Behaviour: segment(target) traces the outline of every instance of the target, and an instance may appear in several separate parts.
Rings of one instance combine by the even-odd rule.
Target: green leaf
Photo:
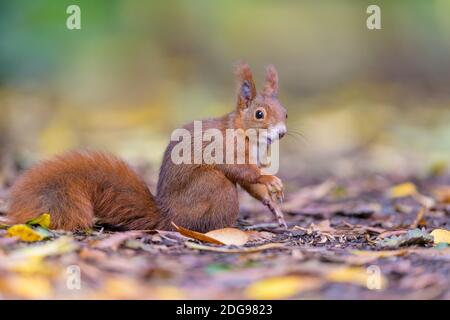
[[[421,245],[433,243],[434,239],[432,235],[428,234],[428,233],[417,228],[418,229],[409,230],[406,234],[399,236],[395,236],[380,240],[377,242],[377,246],[382,248],[395,249],[399,247],[411,245]]]

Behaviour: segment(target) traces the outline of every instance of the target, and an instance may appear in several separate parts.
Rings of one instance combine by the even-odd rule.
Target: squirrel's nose
[[[283,138],[286,133],[285,131],[281,131],[280,133],[279,131],[279,139]]]

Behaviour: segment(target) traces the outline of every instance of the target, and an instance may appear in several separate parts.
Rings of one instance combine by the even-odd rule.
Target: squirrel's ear
[[[264,87],[262,93],[265,96],[275,96],[275,98],[278,94],[278,75],[277,71],[273,65],[268,65],[266,68],[266,75]]]
[[[256,94],[256,88],[253,79],[252,73],[247,63],[242,63],[236,66],[236,74],[238,81],[238,98],[237,105],[238,109],[244,109],[248,107],[250,102],[255,98]]]

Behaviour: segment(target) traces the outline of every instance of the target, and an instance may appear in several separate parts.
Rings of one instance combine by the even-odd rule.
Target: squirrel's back
[[[43,213],[51,213],[51,229],[82,230],[92,226],[95,218],[104,223],[127,229],[152,229],[160,222],[160,216],[155,200],[146,185],[126,163],[113,156],[98,152],[70,152],[52,159],[41,162],[23,174],[11,189],[9,217],[12,223],[23,223]]]

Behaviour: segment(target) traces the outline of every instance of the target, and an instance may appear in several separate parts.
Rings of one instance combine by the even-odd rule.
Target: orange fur
[[[279,218],[280,213],[273,210],[275,205],[267,189],[276,186],[282,192],[281,182],[277,177],[262,174],[260,168],[253,164],[174,164],[171,160],[171,152],[176,142],[170,142],[164,155],[159,176],[156,200],[152,195],[145,184],[124,162],[113,156],[95,152],[70,152],[37,165],[22,175],[14,185],[11,191],[9,218],[16,223],[22,223],[48,211],[51,216],[51,228],[57,229],[74,230],[86,229],[93,226],[95,217],[104,223],[128,229],[172,229],[171,222],[196,231],[206,231],[233,225],[239,213],[239,206],[236,185],[240,184],[253,196],[262,202]],[[223,132],[230,128],[267,128],[286,120],[286,111],[274,96],[278,85],[278,78],[273,67],[267,69],[266,83],[262,94],[257,94],[250,69],[245,63],[237,67],[237,76],[240,86],[236,109],[222,118],[203,120],[203,129],[216,128]],[[255,110],[264,109],[266,119],[255,119]],[[193,123],[184,126],[187,130],[193,131]]]
[[[101,222],[129,229],[149,229],[154,228],[159,216],[154,199],[144,182],[122,161],[112,156],[96,152],[70,152],[49,160],[42,162],[23,174],[13,186],[11,190],[11,196],[9,217],[16,223],[22,223],[40,214],[48,212],[51,216],[51,228],[71,230],[90,228],[93,224],[94,216],[98,218]]]

